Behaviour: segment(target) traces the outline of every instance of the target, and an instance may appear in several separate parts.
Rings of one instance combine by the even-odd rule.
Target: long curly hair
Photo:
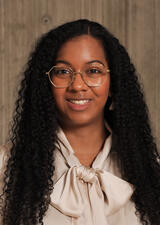
[[[106,120],[111,127],[113,132],[113,144],[112,148],[116,151],[121,167],[121,172],[124,179],[132,184],[135,189],[131,200],[135,203],[137,215],[143,224],[148,225],[160,225],[160,173],[159,156],[155,142],[151,132],[148,110],[142,89],[138,81],[135,69],[125,49],[113,35],[100,24],[85,19],[81,19],[71,22],[69,22],[49,31],[39,39],[35,48],[30,55],[19,89],[13,119],[13,124],[11,128],[12,133],[11,138],[12,145],[9,159],[6,167],[3,192],[4,197],[3,216],[3,225],[30,225],[43,224],[43,218],[49,206],[50,199],[50,195],[53,189],[54,161],[53,153],[55,149],[56,135],[59,126],[57,109],[54,101],[50,83],[45,73],[54,65],[58,51],[65,42],[74,37],[87,34],[101,41],[109,64],[111,80],[111,91],[114,108],[111,112],[109,109],[109,98],[105,106],[104,116]]]

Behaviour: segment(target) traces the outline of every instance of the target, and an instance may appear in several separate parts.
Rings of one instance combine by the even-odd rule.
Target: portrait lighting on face
[[[107,61],[105,52],[101,42],[97,39],[89,35],[81,35],[65,42],[62,46],[57,53],[55,64],[46,74],[48,75],[51,85],[54,100],[56,104],[58,110],[61,116],[61,123],[63,128],[72,125],[76,126],[83,125],[90,123],[95,123],[95,121],[103,121],[104,108],[109,94],[110,83],[110,79],[109,66]]]

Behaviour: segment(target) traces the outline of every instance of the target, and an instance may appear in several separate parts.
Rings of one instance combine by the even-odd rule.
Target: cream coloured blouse
[[[54,160],[55,170],[53,178],[54,184],[54,189],[51,195],[51,200],[48,211],[44,217],[44,225],[139,225],[141,224],[135,213],[135,208],[134,203],[130,201],[133,191],[132,186],[121,178],[120,171],[116,162],[116,158],[115,153],[111,152],[110,151],[112,139],[112,134],[109,135],[104,144],[103,149],[98,154],[92,164],[91,168],[83,166],[75,155],[73,150],[62,129],[60,129],[58,133],[58,140],[56,144],[57,147],[54,153]],[[6,147],[0,147],[0,188],[2,188],[2,179],[7,157]]]

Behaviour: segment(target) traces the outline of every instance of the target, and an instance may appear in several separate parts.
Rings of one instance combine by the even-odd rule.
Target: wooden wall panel
[[[160,113],[160,103],[159,99],[160,95],[160,80],[159,75],[160,63],[159,59],[160,47],[159,37],[160,33],[160,15],[159,17],[160,9],[160,1],[157,0],[153,1],[135,1],[129,0],[127,5],[128,9],[127,8],[127,12],[126,20],[128,21],[126,30],[127,30],[126,36],[127,36],[126,42],[126,46],[135,64],[139,74],[140,80],[143,84],[144,89],[146,98],[150,111],[151,118],[154,135],[157,136],[157,140],[160,144]]]
[[[126,46],[132,59],[136,66],[141,82],[143,82],[146,95],[147,102],[149,106],[153,123],[153,131],[160,144],[160,105],[159,101],[160,97],[160,78],[159,74],[160,66],[160,7],[160,0],[71,0],[0,0],[0,119],[0,128],[1,132],[0,139],[0,143],[5,142],[7,138],[8,128],[11,117],[16,94],[17,84],[20,79],[20,72],[22,71],[27,59],[28,55],[35,43],[35,41],[41,34],[46,32],[50,29],[62,23],[80,18],[87,18],[101,23],[105,26],[119,38],[122,44]]]

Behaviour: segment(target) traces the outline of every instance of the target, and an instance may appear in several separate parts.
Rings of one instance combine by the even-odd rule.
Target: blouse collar
[[[67,163],[69,167],[76,166],[80,166],[82,165],[77,157],[75,156],[74,151],[67,138],[61,127],[59,127],[59,130],[57,134],[58,139],[57,140],[56,147],[59,149],[66,160]],[[94,169],[98,168],[102,169],[104,162],[107,158],[109,156],[110,148],[111,150],[112,138],[112,131],[106,121],[105,123],[105,127],[109,130],[110,134],[109,135],[106,139],[105,141],[102,149],[98,154],[94,160],[91,166],[91,168],[95,168]]]

